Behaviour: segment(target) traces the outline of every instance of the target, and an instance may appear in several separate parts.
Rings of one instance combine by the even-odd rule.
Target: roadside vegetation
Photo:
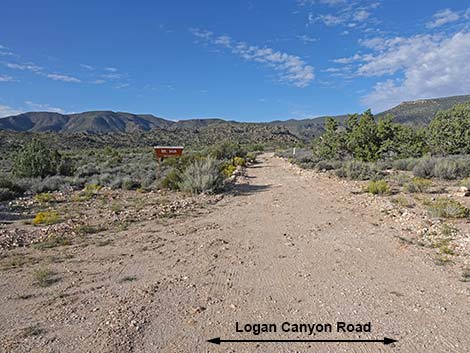
[[[279,151],[278,155],[290,158],[301,167],[321,171],[332,171],[338,176],[356,180],[380,180],[389,175],[391,170],[402,171],[411,178],[406,182],[405,188],[409,193],[422,192],[430,187],[432,178],[443,180],[460,180],[462,185],[466,187],[470,186],[470,125],[470,103],[457,105],[446,111],[438,112],[428,126],[419,128],[393,122],[392,118],[375,119],[369,110],[361,114],[350,115],[343,127],[335,120],[329,117],[326,121],[324,134],[313,141],[311,147],[298,149],[293,157],[291,150]]]
[[[322,136],[313,140],[310,147],[297,148],[294,155],[292,149],[277,152],[279,156],[287,158],[302,168],[333,174],[341,178],[353,180],[352,185],[359,185],[362,192],[377,196],[377,201],[395,221],[399,222],[409,237],[402,239],[408,243],[415,243],[436,251],[433,257],[435,264],[444,265],[456,263],[456,256],[468,256],[466,233],[468,229],[467,223],[470,216],[470,196],[470,175],[470,103],[456,105],[451,109],[437,113],[427,126],[423,126],[418,128],[394,122],[391,117],[376,119],[369,110],[361,114],[350,115],[342,126],[335,119],[326,119],[325,131]],[[462,272],[465,281],[468,277],[468,268]]]
[[[53,191],[70,192],[74,190],[82,190],[77,197],[83,200],[88,199],[102,187],[118,189],[143,191],[156,190],[162,188],[185,191],[195,194],[203,192],[216,192],[221,190],[226,180],[248,163],[254,161],[256,152],[263,149],[263,145],[253,145],[243,146],[227,142],[223,142],[204,149],[187,149],[181,158],[169,158],[164,160],[158,169],[153,148],[115,148],[107,147],[99,149],[68,150],[60,151],[49,148],[45,140],[36,138],[14,153],[10,153],[10,157],[0,161],[0,201],[11,200],[21,196],[35,195],[36,200],[43,204],[52,202],[54,198]]]
[[[86,238],[93,239],[100,246],[111,242],[98,238],[107,231],[126,231],[133,223],[152,219],[163,221],[190,210],[197,205],[203,206],[217,199],[218,194],[228,189],[238,176],[243,175],[245,166],[255,162],[256,155],[265,148],[260,144],[238,144],[227,141],[215,143],[203,148],[188,146],[180,158],[168,158],[158,162],[153,148],[114,148],[110,147],[56,150],[47,140],[45,135],[37,135],[34,139],[13,151],[5,154],[0,159],[0,217],[4,218],[5,223],[0,224],[0,250],[30,245],[39,250],[71,245]],[[199,194],[204,194],[199,201],[192,198]]]

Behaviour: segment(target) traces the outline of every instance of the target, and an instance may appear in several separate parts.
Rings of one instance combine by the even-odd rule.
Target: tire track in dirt
[[[462,352],[463,342],[468,342],[464,327],[469,323],[468,308],[468,290],[463,283],[454,283],[431,264],[423,260],[417,250],[405,248],[395,238],[397,230],[371,223],[375,216],[355,207],[346,197],[348,192],[332,181],[312,180],[294,174],[284,161],[266,155],[258,168],[249,169],[250,184],[242,188],[239,196],[210,215],[211,221],[228,226],[223,229],[223,238],[229,241],[227,252],[233,256],[220,256],[212,264],[210,274],[201,272],[199,280],[212,297],[217,298],[217,304],[200,314],[200,324],[188,330],[181,329],[180,343],[177,347],[169,345],[178,352],[205,351],[268,352],[305,351],[309,345],[248,345],[227,343],[220,347],[209,346],[203,340],[217,336],[232,338],[252,338],[251,333],[235,334],[234,323],[277,322],[335,322],[339,320],[351,322],[372,321],[374,329],[371,334],[316,335],[320,338],[375,338],[387,335],[402,340],[393,350],[397,352]],[[388,352],[392,347],[366,344],[348,345],[316,344],[311,347],[327,352]],[[453,315],[446,314],[438,307],[450,302]],[[262,338],[292,337],[286,333],[266,334]],[[208,232],[201,231],[195,235],[204,244]],[[225,287],[224,282],[228,277],[231,284]],[[437,291],[428,290],[437,284]],[[229,307],[230,303],[236,304],[235,309]],[[160,318],[164,323],[167,313]],[[154,335],[150,329],[145,335]]]

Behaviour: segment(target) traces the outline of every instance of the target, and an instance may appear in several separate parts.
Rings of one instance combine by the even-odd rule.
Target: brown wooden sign
[[[156,146],[154,147],[157,158],[178,157],[182,155],[184,147],[180,146]]]

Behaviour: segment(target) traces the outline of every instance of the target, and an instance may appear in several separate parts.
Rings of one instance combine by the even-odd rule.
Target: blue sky
[[[3,0],[0,27],[0,117],[27,111],[49,110],[66,113],[90,110],[109,110],[151,114],[175,120],[192,118],[215,117],[243,121],[263,121],[358,112],[370,108],[377,113],[402,101],[470,93],[470,1],[456,0],[437,1],[429,0],[373,0],[193,1],[97,1]]]

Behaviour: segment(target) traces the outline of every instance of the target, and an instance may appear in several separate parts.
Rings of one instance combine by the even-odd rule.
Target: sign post
[[[156,154],[157,158],[178,157],[182,155],[184,148],[183,146],[156,146],[154,147]]]
[[[175,157],[179,157],[182,155],[184,148],[183,146],[154,146],[155,154],[156,152],[157,162],[157,181],[160,177],[161,169],[161,162],[162,162],[164,158]]]

